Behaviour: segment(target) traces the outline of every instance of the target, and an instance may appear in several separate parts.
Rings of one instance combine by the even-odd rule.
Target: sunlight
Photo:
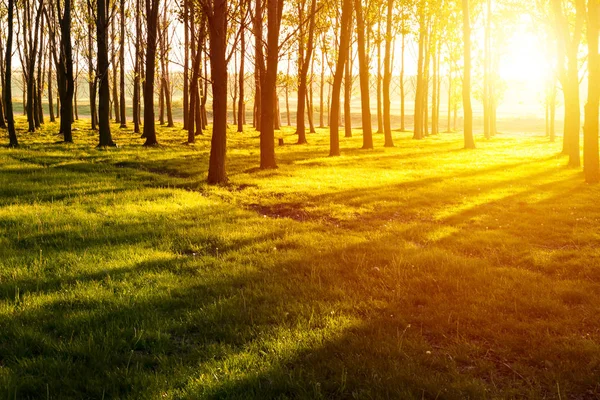
[[[535,34],[531,32],[524,26],[519,26],[508,41],[505,52],[501,57],[499,65],[499,72],[502,79],[508,81],[525,81],[534,86],[542,88],[549,77],[551,76],[553,65],[545,48],[541,45],[540,38]]]

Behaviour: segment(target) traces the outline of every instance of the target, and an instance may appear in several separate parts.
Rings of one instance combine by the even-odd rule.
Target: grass
[[[0,149],[0,398],[141,398],[191,399],[200,398],[449,398],[600,398],[600,209],[598,205],[600,187],[585,185],[580,171],[565,168],[559,145],[538,136],[501,135],[489,141],[478,140],[478,150],[464,151],[460,134],[446,134],[414,142],[408,133],[395,133],[396,148],[384,148],[382,135],[376,135],[376,150],[362,151],[360,133],[342,141],[343,156],[329,159],[326,130],[308,136],[309,145],[277,147],[278,170],[258,171],[258,137],[255,131],[229,134],[229,186],[211,187],[204,184],[208,162],[209,136],[187,147],[183,130],[160,128],[161,148],[143,148],[137,134],[112,127],[119,149],[95,150],[97,140],[84,121],[76,122],[75,145],[60,144],[56,125],[46,124],[42,132],[27,134],[20,119],[20,149]],[[282,131],[286,144],[295,141],[292,130]]]

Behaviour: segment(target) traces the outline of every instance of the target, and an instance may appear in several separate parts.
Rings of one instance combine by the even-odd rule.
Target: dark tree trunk
[[[110,26],[111,30],[111,54],[112,88],[112,96],[114,111],[115,122],[120,124],[120,109],[119,104],[118,81],[118,69],[116,43],[117,35],[116,18],[113,13]],[[116,11],[116,5],[115,8]]]
[[[125,88],[125,21],[126,17],[125,10],[125,0],[120,0],[120,49],[119,54],[120,74],[119,78],[120,84],[120,100],[119,104],[120,108],[120,128],[127,128],[126,119],[126,111]],[[137,34],[140,35],[139,31]]]
[[[108,5],[105,0],[97,0],[97,20],[96,24],[97,38],[97,69],[99,85],[99,105],[98,110],[99,140],[99,147],[115,146],[111,136],[109,116],[110,104],[110,93],[108,79],[108,66],[109,68],[107,37],[107,29],[108,25],[107,21]]]
[[[261,95],[261,119],[260,126],[261,130],[260,141],[260,168],[265,169],[277,168],[274,146],[274,124],[275,112],[274,95],[276,87],[279,39],[279,33],[281,17],[283,5],[283,0],[267,0],[268,31],[267,36],[267,59],[264,79],[261,84],[262,88]]]
[[[155,63],[157,46],[157,39],[159,0],[145,0],[145,4],[147,23],[146,22],[147,32],[146,67],[144,90],[144,113],[143,134],[146,139],[144,146],[153,146],[158,144],[156,135],[155,124],[154,101],[154,93],[155,73],[156,67]]]
[[[265,70],[263,50],[263,18],[262,4],[263,0],[255,0],[254,32],[255,34],[255,93],[254,116],[254,126],[257,131],[261,131],[262,98],[262,87],[261,87],[264,77]]]
[[[184,40],[184,60],[183,83],[183,130],[188,130],[189,97],[189,55],[190,51],[189,48],[190,44],[189,31],[189,6],[188,4],[189,0],[183,0],[183,18]]]
[[[60,18],[60,10],[59,3],[57,3],[57,8],[61,33],[61,41],[57,68],[58,84],[58,90],[60,101],[60,131],[64,137],[64,141],[68,143],[73,141],[71,124],[72,125],[74,85],[72,49],[71,38],[71,0],[65,0],[64,7],[64,15]]]
[[[339,124],[340,102],[340,96],[345,67],[348,57],[350,42],[352,11],[352,0],[343,0],[341,18],[340,31],[340,49],[345,49],[345,51],[339,51],[335,74],[333,84],[331,97],[330,120],[330,156],[340,156],[339,135]]]
[[[214,0],[214,8],[212,16],[209,22],[211,73],[212,77],[213,101],[213,131],[211,141],[211,147],[209,163],[208,182],[212,184],[221,184],[227,182],[226,167],[226,144],[227,122],[227,63],[226,59],[227,37],[227,0]]]
[[[361,111],[362,119],[363,141],[362,149],[373,149],[373,144],[371,120],[370,96],[369,73],[369,67],[367,58],[365,30],[365,24],[364,20],[361,0],[354,0],[357,25],[357,40],[359,64],[359,75],[361,94]]]
[[[311,5],[309,17],[310,18],[309,27],[307,48],[305,54],[304,49],[304,27],[303,12],[304,4],[300,6],[300,19],[299,58],[300,65],[297,110],[297,126],[298,144],[307,144],[306,138],[305,119],[304,120],[307,91],[307,79],[309,68],[311,64],[312,56],[314,45],[315,15],[316,5],[316,0],[311,0]]]
[[[241,39],[240,48],[240,53],[239,82],[239,96],[238,107],[237,128],[237,132],[243,132],[244,118],[244,111],[245,105],[244,101],[245,91],[244,85],[245,65],[245,46],[246,48],[245,39],[245,2],[242,2],[242,8],[241,13],[244,17],[240,29],[240,35]]]
[[[5,91],[4,89],[7,122],[9,138],[9,147],[18,147],[19,143],[16,134],[14,119],[12,100],[12,53],[14,13],[14,0],[8,0],[7,9],[7,24],[8,26],[6,50],[5,57],[5,76],[4,80],[5,84]]]
[[[134,133],[140,133],[140,116],[141,94],[141,53],[140,55],[141,49],[140,36],[138,33],[135,40],[134,68],[133,93],[133,111]],[[135,23],[137,32],[141,32],[141,21],[140,12],[135,12]],[[136,0],[136,9],[140,10],[141,5],[140,0]]]

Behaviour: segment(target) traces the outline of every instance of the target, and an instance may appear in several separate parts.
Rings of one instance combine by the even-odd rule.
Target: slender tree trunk
[[[239,77],[238,75],[239,83],[239,92],[238,109],[237,128],[237,132],[243,132],[244,118],[244,112],[245,104],[244,100],[245,94],[245,88],[244,86],[245,82],[244,78],[245,74],[245,51],[246,47],[245,36],[245,1],[243,1],[241,13],[244,17],[244,19],[240,27],[240,58]]]
[[[120,0],[120,49],[119,54],[120,74],[119,78],[120,82],[120,128],[127,128],[126,117],[125,82],[125,21],[126,17],[125,10],[125,0]]]
[[[340,100],[341,87],[344,74],[345,65],[348,58],[348,50],[338,52],[338,58],[332,87],[330,116],[329,120],[330,130],[330,156],[340,156],[339,135],[339,122]],[[342,7],[340,30],[340,49],[349,49],[350,43],[350,36],[351,32],[350,27],[353,9],[352,4],[352,0],[343,0]]]
[[[599,18],[600,10],[600,3],[596,0],[588,0],[588,7],[587,14],[588,18],[587,31],[588,57],[588,97],[585,109],[584,138],[584,168],[585,180],[587,183],[594,184],[600,182],[599,145],[598,141],[599,131],[600,84],[600,66],[599,43],[598,37],[600,28],[600,22]]]
[[[6,50],[5,57],[5,102],[9,140],[9,147],[18,147],[19,143],[16,134],[14,119],[12,99],[12,53],[14,13],[14,0],[7,0],[7,24],[8,26]]]
[[[426,30],[427,30],[424,10],[420,10],[419,15],[419,30],[418,53],[418,61],[415,96],[414,117],[414,132],[413,139],[422,139],[424,130],[423,112],[424,94],[424,60],[425,42]]]
[[[211,147],[209,163],[208,182],[212,184],[221,184],[227,182],[226,167],[226,144],[227,122],[227,63],[226,59],[227,37],[227,0],[214,0],[214,6],[212,20],[209,24],[211,69],[213,96],[213,132],[211,140]]]
[[[381,68],[382,64],[381,55],[381,27],[382,23],[381,22],[377,24],[377,41],[376,43],[377,47],[376,51],[377,55],[377,64],[376,87],[377,121],[377,133],[384,133],[383,120],[383,115],[382,92],[382,77]]]
[[[132,115],[134,126],[134,133],[140,134],[140,116],[141,94],[141,57],[140,53],[141,49],[140,36],[139,34],[135,36],[134,57],[133,97],[133,105],[132,103],[133,111]],[[135,12],[135,23],[137,32],[141,32],[141,21],[140,12]],[[141,7],[140,0],[136,0],[136,9],[140,11]],[[186,47],[186,52],[188,51],[188,47]]]
[[[321,46],[321,67],[320,76],[319,99],[320,102],[319,107],[320,112],[319,117],[319,128],[325,128],[324,119],[324,97],[325,75],[325,51]]]
[[[184,59],[183,82],[183,129],[188,130],[189,97],[189,51],[190,44],[189,31],[189,6],[188,4],[189,0],[183,0],[183,18],[184,40]]]
[[[401,109],[400,122],[401,126],[400,129],[403,133],[406,129],[405,128],[405,84],[404,80],[405,74],[405,58],[406,36],[406,30],[405,26],[406,22],[406,17],[403,12],[402,19],[402,29],[401,56],[401,60],[400,83],[400,91]]]
[[[431,130],[431,135],[437,135],[439,131],[438,126],[438,94],[439,90],[438,83],[438,53],[439,55],[438,47],[438,43],[434,42],[432,46],[433,52],[432,57],[433,67],[433,71],[432,100],[431,115],[432,113]]]
[[[353,86],[352,65],[351,46],[344,50],[348,53],[347,60],[345,64],[344,79],[344,125],[345,137],[352,137],[352,127],[351,104],[352,92]],[[352,26],[350,26],[349,30],[352,30]],[[352,25],[352,22],[349,23]]]
[[[261,169],[266,169],[277,168],[275,157],[274,144],[274,119],[275,105],[273,104],[277,75],[279,36],[280,23],[283,6],[283,0],[267,0],[268,27],[267,40],[267,60],[263,88],[262,86],[261,113],[260,158],[260,165]]]
[[[391,55],[392,33],[392,16],[394,1],[392,0],[388,0],[387,19],[385,41],[384,69],[383,84],[383,120],[385,140],[384,147],[394,147],[391,126],[391,107],[390,90],[392,74],[391,67]]]
[[[370,98],[369,73],[369,68],[366,51],[365,24],[364,20],[361,0],[355,0],[354,3],[356,15],[357,27],[357,40],[359,64],[359,75],[361,94],[361,106],[363,138],[363,149],[372,149],[373,145],[371,119]]]
[[[475,144],[473,136],[473,130],[471,98],[471,33],[469,11],[469,0],[462,0],[463,18],[463,31],[464,53],[464,66],[463,89],[464,126],[464,147],[467,149],[471,149],[475,148]]]
[[[143,134],[146,139],[144,146],[153,146],[158,144],[156,135],[155,124],[154,101],[154,93],[155,73],[156,67],[155,63],[157,46],[157,37],[159,6],[159,0],[145,0],[145,5],[147,22],[146,26],[147,30],[146,70],[145,77],[144,100],[144,113]]]
[[[110,104],[109,99],[110,95],[108,79],[108,70],[109,66],[108,51],[108,46],[107,42],[108,36],[107,32],[108,28],[107,16],[108,10],[108,5],[105,0],[97,0],[97,24],[97,69],[99,84],[99,103],[98,110],[99,140],[99,147],[115,146],[111,136],[109,116]]]
[[[262,95],[261,85],[263,81],[263,76],[265,71],[263,49],[263,18],[262,4],[263,0],[255,0],[254,32],[255,34],[255,88],[254,121],[254,126],[257,131],[261,131]]]
[[[307,143],[304,115],[307,95],[307,76],[311,64],[314,47],[315,14],[316,12],[316,0],[311,0],[309,29],[306,53],[304,51],[304,22],[302,17],[304,5],[302,5],[300,9],[300,33],[299,58],[301,67],[299,79],[300,78],[298,91],[297,114],[297,124],[298,144],[303,144]],[[309,108],[309,122],[311,119],[310,115],[311,111]]]

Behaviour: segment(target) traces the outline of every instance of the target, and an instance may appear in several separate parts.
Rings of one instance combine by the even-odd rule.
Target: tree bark
[[[274,97],[278,68],[279,31],[283,6],[283,0],[267,0],[267,7],[268,28],[267,37],[267,59],[264,79],[262,83],[261,113],[260,132],[260,169],[266,169],[277,168],[274,146],[274,126],[275,110]]]
[[[214,0],[214,7],[212,17],[209,21],[211,72],[212,77],[213,103],[213,132],[211,140],[211,147],[209,163],[208,180],[209,184],[221,184],[227,182],[226,168],[226,144],[227,122],[227,63],[226,59],[227,39],[227,0]]]
[[[340,156],[339,135],[339,123],[340,101],[341,86],[345,70],[345,65],[348,58],[348,50],[344,51],[339,51],[332,89],[330,115],[329,121],[330,129],[330,156]],[[353,9],[352,4],[352,0],[343,0],[342,7],[340,30],[340,49],[349,49],[350,43],[350,36],[351,32],[350,27]]]
[[[365,24],[364,20],[361,0],[355,0],[354,3],[356,15],[357,40],[359,64],[359,74],[361,97],[361,109],[362,121],[363,143],[362,149],[372,149],[373,145],[371,119],[370,97],[369,74],[369,67],[366,49]]]
[[[99,140],[99,147],[115,146],[111,136],[109,116],[110,104],[110,95],[108,79],[108,72],[109,62],[108,58],[107,31],[108,24],[107,21],[108,5],[106,0],[97,0],[96,26],[97,34],[97,68],[99,84],[99,103],[98,110]]]
[[[386,27],[385,44],[384,65],[383,88],[383,120],[385,141],[384,146],[387,147],[394,147],[391,126],[391,101],[390,97],[391,75],[391,55],[392,33],[392,15],[394,0],[388,0],[387,19]]]
[[[8,24],[7,40],[5,58],[5,100],[4,98],[5,103],[9,141],[9,147],[18,147],[19,143],[16,134],[14,119],[12,99],[12,53],[14,13],[14,0],[8,0],[7,9],[7,26]]]
[[[599,130],[600,85],[600,73],[599,36],[600,24],[599,16],[600,10],[600,2],[597,0],[588,0],[588,7],[587,14],[588,18],[587,31],[588,53],[588,99],[585,108],[584,139],[584,173],[586,182],[592,184],[598,183],[600,179],[599,148],[598,140]]]
[[[463,20],[463,31],[464,53],[464,66],[463,89],[464,128],[464,147],[467,149],[471,149],[475,148],[475,144],[473,136],[471,94],[471,32],[469,12],[469,0],[462,0]]]
[[[154,95],[155,73],[156,67],[155,63],[157,47],[157,37],[159,5],[159,0],[145,0],[147,24],[146,23],[147,33],[146,64],[146,68],[144,90],[144,113],[143,134],[146,139],[144,146],[154,146],[158,144],[156,135],[154,105]]]

